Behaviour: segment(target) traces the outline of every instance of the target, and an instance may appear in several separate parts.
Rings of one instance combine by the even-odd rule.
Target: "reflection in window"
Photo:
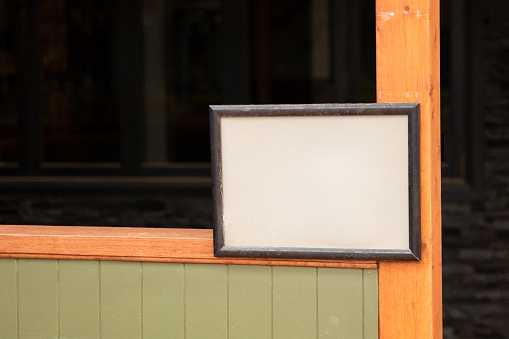
[[[349,102],[374,102],[375,96],[375,12],[373,0],[17,0],[0,0],[0,185],[4,207],[0,217],[3,223],[18,224],[172,227],[210,227],[212,208],[210,192],[210,155],[208,106],[214,104],[235,104]]]
[[[14,2],[10,1],[2,1],[0,4],[0,168],[16,163],[19,159],[18,144],[18,134],[16,100],[16,87],[15,76],[16,72],[15,59],[15,36],[13,18],[10,14],[13,12]]]
[[[118,106],[115,101],[115,81],[111,66],[116,56],[111,49],[113,34],[113,11],[116,5],[115,1],[92,2],[88,1],[47,0],[38,2],[39,22],[37,29],[39,37],[39,55],[42,65],[43,136],[44,140],[43,161],[50,162],[119,162],[119,129]]]
[[[19,174],[44,175],[49,168],[104,166],[121,169],[127,174],[140,175],[148,168],[170,168],[177,164],[208,163],[210,159],[208,105],[218,104],[345,102],[374,101],[374,79],[374,1],[294,0],[290,1],[246,0],[126,0],[80,1],[60,0],[20,1],[0,0],[0,162],[20,162]],[[343,20],[330,20],[336,16]]]

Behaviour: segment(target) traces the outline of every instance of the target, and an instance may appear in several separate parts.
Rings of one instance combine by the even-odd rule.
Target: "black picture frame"
[[[211,144],[211,163],[214,209],[214,255],[220,257],[278,258],[299,259],[316,259],[398,261],[419,261],[421,256],[421,246],[420,231],[421,227],[420,178],[420,103],[388,103],[386,104],[321,104],[299,105],[224,105],[210,106]],[[341,248],[257,247],[226,246],[224,241],[223,214],[223,194],[221,128],[221,118],[226,117],[269,117],[338,116],[346,116],[387,115],[408,115],[408,189],[409,213],[409,249],[357,249]]]

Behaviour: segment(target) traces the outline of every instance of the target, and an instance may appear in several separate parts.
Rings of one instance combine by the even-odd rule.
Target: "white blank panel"
[[[222,219],[225,246],[279,248],[277,247],[355,249],[409,249],[409,190],[408,115],[347,115],[343,116],[262,116],[249,117],[221,116]]]

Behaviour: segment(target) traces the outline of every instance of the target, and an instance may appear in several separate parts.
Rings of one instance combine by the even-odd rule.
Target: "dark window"
[[[0,186],[4,194],[25,192],[35,197],[62,191],[74,194],[84,192],[127,194],[156,192],[177,197],[193,192],[208,197],[210,186],[210,157],[208,104],[375,102],[375,18],[374,1],[249,0],[100,0],[44,0],[38,1],[0,0]]]
[[[478,190],[481,186],[482,176],[481,171],[482,157],[481,153],[482,113],[481,100],[482,84],[480,80],[481,70],[481,19],[479,4],[475,1],[443,0],[441,4],[441,135],[443,194],[444,198],[478,198]]]

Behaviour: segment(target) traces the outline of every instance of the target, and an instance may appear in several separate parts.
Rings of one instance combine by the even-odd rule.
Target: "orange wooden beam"
[[[379,266],[379,300],[380,338],[442,338],[442,293],[441,250],[441,184],[440,161],[440,57],[439,0],[376,0],[377,92],[377,102],[421,102],[421,226],[422,260],[418,262],[382,262]]]
[[[0,257],[15,258],[33,258],[58,259],[136,261],[191,263],[293,266],[364,268],[377,269],[377,264],[373,261],[344,261],[322,260],[280,259],[234,258],[217,258],[213,256],[213,239],[212,230],[208,229],[137,228],[117,227],[40,226],[0,225]]]

